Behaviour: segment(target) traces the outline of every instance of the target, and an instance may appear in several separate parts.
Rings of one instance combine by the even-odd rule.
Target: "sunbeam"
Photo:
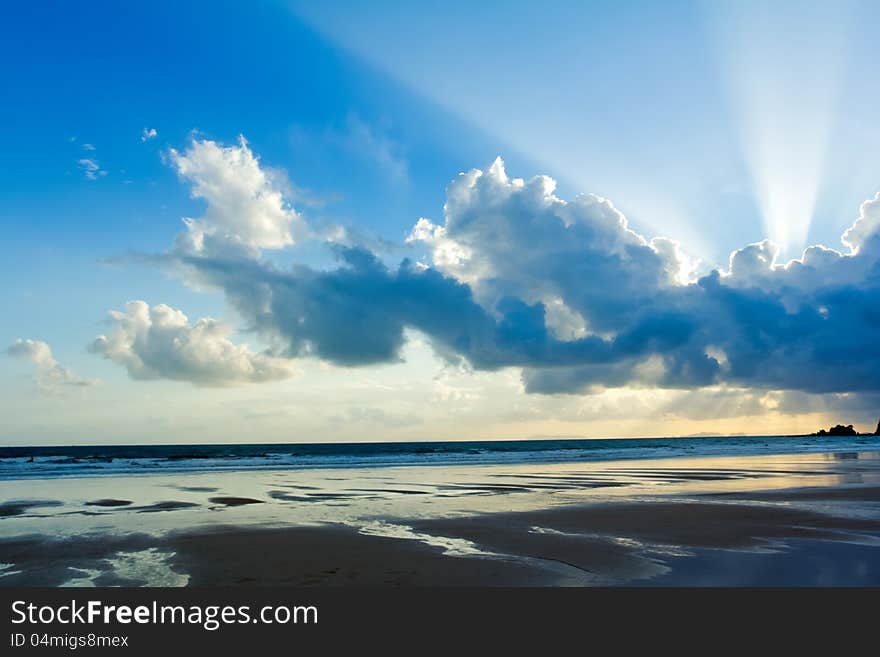
[[[823,178],[823,170],[841,79],[841,71],[847,55],[847,34],[853,6],[848,2],[830,4],[778,2],[773,4],[736,2],[710,5],[710,21],[739,131],[744,159],[762,217],[765,234],[779,246],[784,255],[795,257],[806,244]]]

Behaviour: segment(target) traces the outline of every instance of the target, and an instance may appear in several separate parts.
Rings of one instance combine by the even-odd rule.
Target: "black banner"
[[[194,649],[203,654],[269,654],[305,650],[329,654],[352,648],[429,650],[461,650],[470,655],[474,640],[487,642],[496,649],[557,645],[580,645],[585,649],[610,641],[619,650],[678,647],[698,641],[713,640],[706,650],[736,645],[757,647],[771,640],[787,648],[801,642],[815,647],[824,641],[847,644],[872,631],[878,594],[876,589],[419,589],[390,590],[340,589],[8,589],[0,592],[4,633],[0,655],[97,651],[107,654],[178,654]]]

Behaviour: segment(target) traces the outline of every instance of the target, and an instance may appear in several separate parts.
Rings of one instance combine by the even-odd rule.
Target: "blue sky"
[[[588,192],[610,199],[641,238],[672,237],[695,265],[686,284],[728,265],[729,253],[770,236],[779,244],[779,265],[819,243],[848,254],[839,237],[859,216],[859,205],[880,189],[880,130],[874,117],[877,8],[870,3],[734,3],[672,2],[445,3],[432,7],[384,1],[375,3],[225,2],[29,2],[7,9],[0,33],[4,87],[0,118],[6,129],[0,184],[2,341],[30,340],[51,346],[50,361],[33,350],[8,360],[0,384],[8,408],[24,409],[0,434],[5,443],[68,441],[185,440],[392,439],[656,434],[655,420],[662,415],[674,432],[736,431],[744,421],[767,430],[808,428],[844,411],[867,422],[874,383],[797,386],[779,373],[748,374],[746,361],[698,382],[672,370],[697,366],[661,351],[603,355],[615,363],[564,370],[504,344],[502,352],[464,348],[453,318],[429,318],[376,296],[405,294],[397,263],[406,257],[443,277],[430,286],[420,278],[406,294],[474,297],[472,310],[450,305],[450,312],[492,317],[508,342],[544,340],[561,326],[604,341],[646,330],[603,312],[633,301],[586,299],[570,281],[542,281],[529,269],[568,258],[578,267],[595,234],[564,235],[573,248],[553,247],[548,234],[526,232],[518,203],[504,205],[510,241],[504,253],[481,241],[493,231],[455,228],[456,217],[443,207],[457,173],[489,168],[498,155],[505,163],[496,180],[550,175],[562,200]],[[362,280],[337,314],[310,314],[315,329],[291,330],[282,312],[270,321],[240,299],[243,278],[182,270],[174,239],[187,234],[181,219],[207,217],[230,198],[193,198],[204,171],[188,176],[180,167],[207,165],[206,143],[253,158],[312,236],[280,248],[230,232],[263,266],[304,268],[290,303],[307,305],[350,280],[327,278],[342,247],[371,253],[392,273]],[[175,362],[135,374],[121,355],[88,347],[120,327],[107,313],[135,300],[181,310],[191,323],[212,317],[229,329],[229,342],[280,362],[248,360],[266,375],[227,385]],[[798,316],[793,304],[819,312],[845,283],[861,295],[873,291],[870,275],[846,260],[816,289],[798,288],[796,303],[779,291],[783,282],[751,284]],[[406,336],[381,358],[337,359],[331,346],[345,324],[368,317],[367,302],[384,309],[376,331]],[[444,261],[444,249],[464,246],[480,254],[493,276]],[[361,376],[368,383],[352,388],[312,419],[310,400]],[[672,301],[702,333],[718,330],[703,323],[704,312],[676,292]],[[709,334],[698,349],[727,349],[720,369],[742,344]],[[644,412],[620,429],[613,409],[631,407],[635,399]],[[421,217],[447,233],[407,240]],[[546,317],[543,327],[522,324],[537,303]],[[679,408],[696,389],[707,398],[688,412]],[[667,358],[665,375],[650,374],[652,357]],[[523,266],[501,278],[501,264],[522,258]],[[424,401],[434,399],[443,419],[423,413]],[[408,388],[410,396],[381,395],[386,386]],[[345,339],[378,345],[356,330]],[[822,371],[818,356],[802,365]]]
[[[212,306],[159,276],[117,269],[110,276],[98,261],[134,249],[158,251],[164,248],[194,204],[160,156],[170,145],[184,144],[193,131],[229,142],[244,133],[265,160],[297,172],[296,183],[317,199],[338,199],[319,211],[401,241],[410,218],[443,205],[443,181],[470,161],[486,161],[498,147],[481,146],[474,136],[470,157],[448,153],[442,131],[471,134],[392,81],[324,43],[282,6],[268,4],[256,12],[237,3],[196,3],[181,10],[176,3],[132,4],[122,13],[115,2],[79,5],[34,3],[19,9],[23,14],[6,23],[3,45],[8,98],[0,112],[10,131],[2,186],[4,223],[15,228],[4,242],[3,259],[11,275],[4,276],[4,295],[32,309],[33,331],[57,340],[71,330],[61,318],[85,302],[94,318],[101,317],[111,299],[157,295],[206,313]],[[391,181],[374,159],[369,144],[345,143],[350,121],[360,122],[379,137],[407,150],[407,181]],[[108,173],[101,180],[86,181],[76,161],[93,158]],[[145,126],[160,131],[148,144],[140,140]],[[22,327],[3,323],[4,337],[12,338]],[[424,122],[436,127],[427,135],[417,128]],[[92,331],[94,320],[87,320],[79,331]],[[335,143],[328,144],[327,133],[339,133]],[[98,280],[101,289],[87,288]]]

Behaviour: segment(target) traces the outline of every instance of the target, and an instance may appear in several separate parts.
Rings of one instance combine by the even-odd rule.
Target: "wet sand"
[[[243,531],[234,527],[196,534],[179,534],[170,540],[178,564],[192,576],[194,585],[239,584],[285,585],[458,586],[598,585],[635,582],[668,572],[660,557],[671,550],[680,553],[690,548],[711,548],[732,551],[752,548],[779,549],[788,538],[861,543],[880,533],[880,520],[839,517],[795,508],[689,501],[662,503],[606,503],[509,514],[501,513],[409,523],[414,531],[445,539],[470,541],[481,553],[444,554],[444,550],[410,540],[368,536],[343,528],[276,529]],[[877,489],[860,489],[811,491],[811,499],[821,499],[824,491],[829,499],[875,497]],[[802,491],[792,491],[794,500],[801,497]]]
[[[79,503],[39,498],[6,501],[0,527],[0,586],[116,585],[201,586],[229,585],[342,586],[397,587],[420,586],[761,585],[781,582],[796,585],[880,585],[880,454],[860,454],[855,458],[830,455],[777,459],[698,459],[568,465],[518,471],[511,467],[475,469],[386,468],[360,472],[284,473],[248,480],[248,489],[225,473],[184,488],[192,498],[149,501],[99,495],[115,482],[78,482],[92,494]],[[155,495],[174,486],[148,476],[129,491]],[[69,489],[53,484],[56,493]]]

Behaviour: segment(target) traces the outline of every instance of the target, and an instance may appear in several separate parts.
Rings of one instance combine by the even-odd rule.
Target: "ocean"
[[[791,436],[652,438],[421,442],[166,445],[47,446],[0,447],[0,480],[189,472],[379,467],[428,465],[509,464],[652,459],[688,456],[734,456],[789,453],[854,452],[880,448],[880,436],[857,437]]]

